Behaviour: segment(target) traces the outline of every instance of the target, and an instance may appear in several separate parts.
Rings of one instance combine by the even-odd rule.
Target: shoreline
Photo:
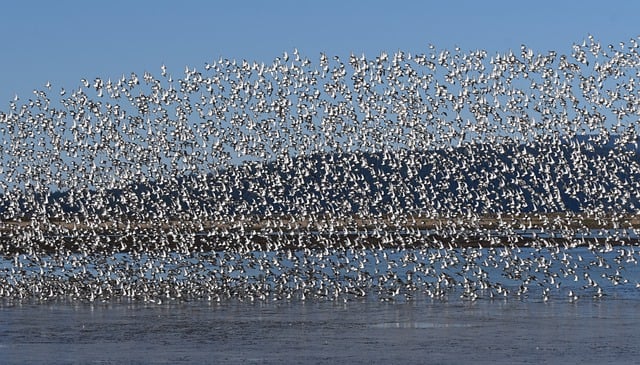
[[[204,229],[232,229],[259,230],[271,228],[287,229],[292,231],[313,228],[332,228],[337,230],[348,228],[361,230],[366,229],[439,229],[449,227],[461,227],[481,229],[503,229],[507,228],[522,229],[549,228],[554,227],[579,229],[640,229],[640,214],[622,214],[615,216],[608,214],[595,215],[557,212],[553,213],[499,214],[488,214],[480,216],[454,216],[424,217],[419,215],[383,216],[364,218],[356,216],[338,217],[327,215],[304,216],[300,218],[289,215],[260,217],[256,216],[242,217],[238,219],[202,219],[189,216],[178,218],[151,220],[142,220],[125,217],[119,217],[104,219],[89,219],[79,216],[73,216],[66,219],[45,217],[5,220],[0,220],[0,233],[11,229],[28,227],[41,229],[46,228],[50,229],[55,228],[63,230],[80,229],[142,229],[152,227],[159,227],[163,229],[193,227]]]
[[[197,220],[153,222],[118,221],[84,222],[79,219],[72,223],[67,221],[0,221],[0,244],[5,253],[32,251],[49,253],[61,250],[75,252],[131,252],[171,250],[184,251],[235,251],[294,250],[334,248],[439,248],[468,248],[513,246],[524,247],[548,247],[561,246],[570,247],[600,245],[620,246],[640,244],[640,215],[629,215],[617,217],[556,214],[541,215],[487,216],[470,219],[463,217],[454,218],[386,217],[366,219],[350,217],[335,220],[325,216],[296,219],[285,217],[259,219],[252,217],[231,222]]]

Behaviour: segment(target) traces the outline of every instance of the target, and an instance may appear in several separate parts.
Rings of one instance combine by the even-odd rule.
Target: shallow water
[[[585,300],[574,303],[558,300],[548,302],[508,300],[444,301],[425,298],[402,303],[390,303],[368,300],[340,303],[324,301],[304,302],[247,302],[230,301],[215,303],[205,301],[161,304],[121,303],[80,304],[58,303],[4,305],[0,307],[0,352],[4,364],[29,364],[33,363],[78,364],[144,363],[155,364],[200,363],[484,363],[631,363],[640,358],[640,301],[628,299]]]
[[[348,250],[307,255],[302,251],[284,253],[271,251],[239,253],[207,252],[202,253],[157,255],[147,254],[135,256],[123,254],[85,256],[80,255],[31,257],[22,255],[0,259],[0,299],[37,300],[65,299],[106,301],[135,298],[144,301],[164,301],[169,298],[208,299],[214,300],[263,298],[267,300],[291,298],[349,300],[372,295],[384,300],[399,300],[426,292],[435,297],[459,296],[462,289],[468,298],[489,298],[505,296],[520,299],[564,298],[575,295],[581,298],[607,296],[619,299],[640,299],[640,250],[635,246],[604,247],[603,246],[568,248],[472,248],[462,249]]]
[[[640,270],[635,246],[596,250],[580,247],[556,251],[525,248],[514,250],[496,249],[488,265],[483,262],[491,255],[487,249],[471,251],[439,250],[368,251],[359,253],[363,266],[354,271],[347,269],[357,261],[354,252],[309,259],[308,265],[327,275],[335,273],[329,267],[335,267],[341,280],[355,282],[358,274],[394,271],[401,280],[391,282],[406,291],[389,298],[375,293],[376,283],[370,284],[371,293],[364,297],[338,296],[333,299],[314,297],[302,302],[295,294],[291,300],[275,300],[278,296],[252,301],[251,296],[219,297],[220,301],[163,299],[162,304],[153,295],[147,302],[123,297],[99,298],[90,303],[85,299],[20,300],[10,297],[0,300],[0,364],[61,364],[292,363],[432,363],[436,364],[487,363],[634,363],[640,356]],[[13,273],[14,260],[0,260],[0,267],[8,279],[23,278],[27,289],[38,279],[66,278],[84,268],[97,272],[98,265],[70,265],[75,256],[56,267],[51,260],[47,276],[23,257],[25,271]],[[266,252],[225,258],[237,268],[226,276],[232,280],[256,278],[261,272],[253,263],[256,256],[264,257],[263,263],[279,259],[281,267],[272,277],[295,271],[296,257]],[[215,274],[221,265],[218,256],[168,257],[141,257],[138,263],[176,271],[176,281],[198,276],[180,274],[171,265],[183,264],[201,275]],[[474,301],[463,295],[465,289],[462,274],[475,272],[481,267],[488,282],[499,283],[512,292],[507,297],[491,296],[492,290],[474,289],[478,296]],[[429,283],[444,274],[459,280],[441,297],[433,300],[425,290],[434,286],[424,284],[412,292],[401,285],[407,284],[409,270],[413,270],[414,282]],[[116,268],[137,264],[127,256],[117,255],[101,263]],[[604,294],[596,297],[584,274],[597,281]],[[417,265],[439,255],[427,271],[420,272]],[[525,280],[529,282],[526,292],[516,293]],[[541,293],[544,288],[550,288],[546,303]],[[538,269],[548,267],[548,274]],[[576,300],[568,293],[578,293]]]

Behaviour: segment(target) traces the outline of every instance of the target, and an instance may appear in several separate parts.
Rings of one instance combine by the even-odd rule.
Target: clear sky
[[[551,49],[568,53],[572,44],[580,42],[592,33],[604,46],[640,36],[640,1],[570,1],[552,0],[510,1],[446,0],[432,1],[360,1],[338,0],[306,1],[249,0],[239,1],[149,1],[121,0],[99,1],[14,1],[3,3],[0,18],[0,110],[8,111],[9,100],[17,94],[22,100],[29,99],[34,89],[42,89],[47,80],[53,84],[53,90],[77,88],[82,78],[117,78],[123,74],[149,72],[158,75],[163,64],[175,75],[181,75],[185,66],[198,68],[220,57],[270,62],[284,52],[298,48],[300,54],[317,63],[320,52],[345,57],[352,52],[373,57],[383,51],[425,52],[429,42],[440,48],[485,49],[491,53],[518,49],[522,43],[537,51],[545,52]]]

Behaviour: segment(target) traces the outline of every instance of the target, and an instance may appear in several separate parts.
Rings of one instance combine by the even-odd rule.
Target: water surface
[[[29,364],[33,363],[76,364],[146,363],[151,364],[206,363],[433,363],[441,364],[476,363],[631,363],[640,358],[640,301],[632,299],[583,300],[573,303],[563,300],[553,300],[548,302],[508,300],[447,301],[424,298],[402,303],[366,300],[341,303],[324,301],[304,302],[240,302],[231,300],[219,303],[205,301],[155,304],[131,303],[75,303],[5,304],[0,309],[0,350],[5,364]]]

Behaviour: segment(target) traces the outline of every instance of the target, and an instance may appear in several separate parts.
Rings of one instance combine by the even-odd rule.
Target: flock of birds
[[[591,36],[565,54],[554,51],[536,53],[527,47],[491,55],[486,51],[439,50],[430,44],[424,53],[382,53],[373,59],[351,54],[346,61],[323,54],[313,62],[295,50],[276,58],[271,64],[220,58],[199,69],[187,67],[177,79],[162,65],[159,79],[147,72],[110,79],[83,79],[76,89],[55,89],[49,82],[29,98],[15,96],[0,118],[0,298],[23,300],[108,300],[130,298],[159,302],[178,299],[276,300],[318,298],[342,300],[371,296],[384,300],[461,297],[470,300],[500,297],[538,298],[565,297],[573,301],[585,296],[600,298],[617,286],[639,288],[636,221],[640,202],[640,150],[638,144],[640,45],[636,39],[604,47]],[[586,222],[600,222],[598,231]]]

